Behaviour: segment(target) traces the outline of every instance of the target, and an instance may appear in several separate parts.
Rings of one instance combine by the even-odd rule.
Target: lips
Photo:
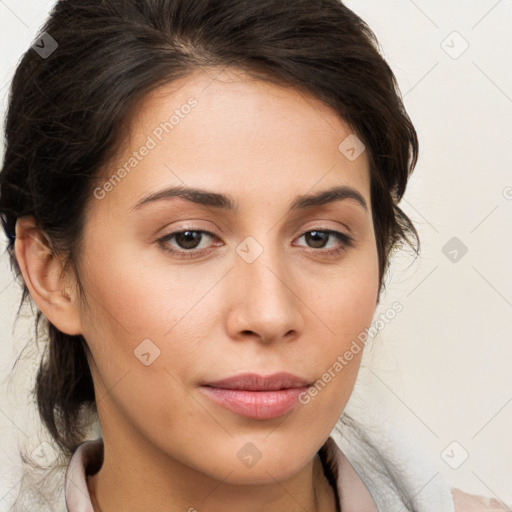
[[[216,381],[203,383],[204,386],[227,389],[254,391],[270,391],[284,389],[308,387],[311,381],[286,372],[281,372],[267,376],[263,376],[253,373],[248,373],[235,376]]]
[[[291,411],[298,405],[300,394],[306,391],[310,384],[308,380],[286,372],[282,372],[267,376],[263,376],[251,373],[239,375],[216,381],[205,382],[200,389],[214,403],[239,415],[248,418],[260,420],[267,420],[281,416]]]

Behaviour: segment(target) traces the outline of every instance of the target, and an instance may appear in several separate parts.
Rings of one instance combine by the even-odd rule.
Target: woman
[[[329,436],[338,423],[345,440],[355,431],[364,441],[364,433],[344,410],[356,382],[365,339],[377,304],[392,251],[404,240],[413,246],[418,234],[398,205],[418,156],[417,136],[399,96],[393,73],[379,53],[373,33],[362,20],[337,0],[192,1],[188,0],[58,1],[33,50],[25,54],[14,77],[6,127],[7,143],[0,185],[0,207],[14,269],[23,276],[24,295],[33,299],[48,335],[48,352],[39,371],[35,391],[42,420],[67,464],[64,501],[68,512],[164,510],[329,511],[392,510],[400,504],[409,510],[507,510],[497,503],[441,486],[430,488],[430,506],[403,492],[406,474],[377,480],[356,471],[356,455],[371,452],[383,457],[383,447],[362,441],[351,460]],[[85,432],[98,418],[102,437],[88,441]]]

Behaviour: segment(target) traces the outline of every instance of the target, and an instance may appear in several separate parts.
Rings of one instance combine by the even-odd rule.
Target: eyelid
[[[166,229],[164,234],[158,237],[161,238],[169,237],[168,236],[189,230],[192,231],[197,231],[204,232],[217,237],[217,238],[221,238],[222,236],[217,229],[212,229],[209,227],[205,227],[198,224],[187,224],[194,221],[188,221],[183,225],[173,228]],[[302,236],[307,233],[314,230],[326,232],[340,232],[348,238],[355,239],[351,229],[344,224],[340,223],[344,229],[340,231],[340,227],[331,227],[324,225],[317,224],[303,228],[295,235],[295,238]]]
[[[184,223],[176,227],[169,227],[169,226],[162,230],[163,234],[158,236],[160,238],[165,237],[174,234],[189,230],[194,231],[206,232],[219,238],[222,236],[216,228],[212,228],[211,225],[205,226],[200,224],[201,221],[196,221],[192,220],[184,221]]]
[[[357,238],[355,230],[349,228],[349,226],[336,220],[334,226],[326,223],[329,221],[317,220],[319,221],[313,221],[313,225],[308,225],[304,228],[302,228],[297,236],[301,236],[308,232],[312,231],[335,232],[343,234],[346,237],[354,242],[355,242]]]

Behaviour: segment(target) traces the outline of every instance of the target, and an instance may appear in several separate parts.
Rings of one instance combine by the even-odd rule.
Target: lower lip
[[[298,398],[300,394],[308,389],[307,387],[285,389],[270,391],[253,391],[218,388],[204,386],[200,389],[216,403],[242,416],[254,419],[272,419],[283,415],[292,410],[298,403]]]

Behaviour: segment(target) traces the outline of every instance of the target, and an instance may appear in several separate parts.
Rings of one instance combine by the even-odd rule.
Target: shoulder
[[[486,497],[479,495],[469,494],[457,488],[452,488],[451,490],[454,502],[455,512],[511,512],[512,509],[508,508],[504,503],[496,499]]]

